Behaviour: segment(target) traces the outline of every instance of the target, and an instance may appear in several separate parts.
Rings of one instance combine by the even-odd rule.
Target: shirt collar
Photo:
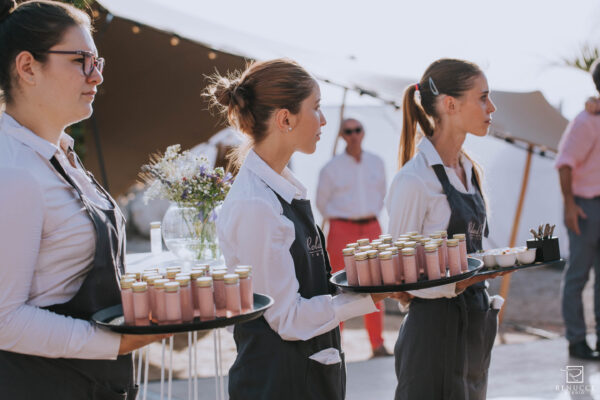
[[[420,154],[422,154],[425,159],[430,167],[439,164],[444,165],[439,154],[432,143],[427,137],[423,137],[419,143],[417,147]]]
[[[361,164],[364,159],[364,151],[361,150],[361,153],[360,162],[355,159],[354,156],[350,155],[345,149],[342,154],[346,157],[345,158],[352,162],[356,164]]]
[[[439,164],[444,166],[443,162],[439,154],[430,139],[424,136],[419,143],[417,147],[418,147],[419,153],[423,155],[429,167]],[[471,162],[465,157],[462,151],[459,156],[462,166],[466,169],[471,168],[472,166]]]
[[[291,203],[295,197],[302,198],[307,198],[307,190],[295,177],[289,168],[285,167],[281,175],[276,172],[251,149],[244,162],[244,166],[248,168],[254,173],[273,190],[288,203]]]
[[[37,135],[27,128],[23,126],[11,116],[5,112],[0,117],[0,126],[4,132],[38,153],[44,158],[49,160],[54,156],[59,149],[56,145]],[[64,147],[72,148],[74,144],[73,138],[67,134],[63,132],[60,137],[59,142]]]

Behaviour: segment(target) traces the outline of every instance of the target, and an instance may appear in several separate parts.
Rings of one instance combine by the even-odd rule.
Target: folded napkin
[[[497,310],[501,309],[502,306],[505,300],[504,299],[504,298],[498,295],[495,295],[490,298],[491,309]]]
[[[323,364],[326,365],[331,365],[341,363],[341,358],[340,354],[338,350],[334,348],[327,348],[312,355],[308,358]]]

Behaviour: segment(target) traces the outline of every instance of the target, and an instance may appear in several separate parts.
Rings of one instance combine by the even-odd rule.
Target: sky
[[[444,57],[461,58],[476,62],[486,73],[491,89],[518,91],[541,90],[550,102],[560,109],[567,118],[572,118],[581,109],[586,98],[596,93],[588,74],[560,65],[562,58],[577,55],[583,43],[600,46],[600,2],[593,0],[504,0],[500,1],[478,0],[412,0],[371,0],[367,1],[309,0],[296,1],[274,0],[233,0],[217,2],[208,2],[197,0],[169,0],[170,5],[207,20],[251,34],[309,50],[326,57],[331,54],[341,57],[354,57],[365,70],[417,80],[432,61]],[[325,103],[333,103],[342,99],[333,91],[324,91]]]

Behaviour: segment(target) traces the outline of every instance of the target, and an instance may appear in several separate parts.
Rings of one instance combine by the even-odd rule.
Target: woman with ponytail
[[[90,321],[92,314],[103,308],[120,304],[119,276],[124,270],[125,229],[123,216],[115,202],[84,168],[73,151],[73,139],[64,132],[67,127],[90,116],[97,88],[102,82],[103,59],[99,58],[91,33],[91,22],[86,14],[72,6],[60,2],[37,0],[16,4],[12,1],[0,0],[0,94],[4,111],[0,116],[0,397],[13,400],[40,399],[48,400],[113,399],[135,399],[137,391],[133,378],[132,351],[162,337],[155,335],[148,336],[122,335],[104,330]]]
[[[328,282],[331,270],[326,249],[324,236],[314,221],[306,189],[286,166],[294,152],[313,154],[326,121],[320,108],[320,89],[315,79],[296,63],[283,59],[251,64],[243,73],[228,77],[216,75],[207,91],[209,97],[234,126],[246,136],[247,142],[236,151],[234,161],[241,167],[222,208],[217,224],[219,240],[227,265],[231,268],[241,264],[253,265],[253,282],[255,291],[269,295],[275,300],[274,305],[259,319],[234,326],[234,337],[238,354],[229,374],[229,395],[232,400],[249,399],[277,400],[282,399],[299,400],[316,399],[341,400],[345,398],[345,373],[344,354],[341,350],[339,324],[347,319],[376,311],[375,303],[387,295],[338,294]]]
[[[452,59],[442,59],[430,64],[419,82],[406,89],[403,104],[403,125],[399,153],[399,170],[392,183],[385,203],[390,217],[389,233],[396,236],[409,231],[416,231],[425,235],[442,230],[448,231],[448,238],[457,233],[466,233],[468,253],[482,249],[482,237],[488,234],[485,202],[481,189],[481,169],[462,149],[467,133],[482,137],[487,134],[495,108],[489,97],[489,89],[485,75],[474,63]],[[482,400],[486,398],[487,375],[497,324],[498,301],[491,301],[482,278],[476,277],[459,283],[413,292],[408,314],[401,327],[395,349],[396,372],[398,380],[395,399],[464,400]]]

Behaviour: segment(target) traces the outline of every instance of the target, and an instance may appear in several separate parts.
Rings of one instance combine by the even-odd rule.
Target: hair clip
[[[416,83],[415,86],[415,91],[420,91],[420,87],[419,83]]]
[[[431,92],[436,96],[439,95],[439,92],[432,78],[430,76],[428,80]]]

